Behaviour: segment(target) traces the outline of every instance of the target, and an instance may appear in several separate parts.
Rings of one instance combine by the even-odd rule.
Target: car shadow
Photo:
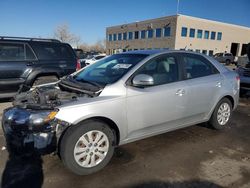
[[[155,181],[143,183],[128,186],[128,188],[222,188],[222,186],[216,184],[208,181],[194,180],[192,181],[174,182],[167,182]]]
[[[19,150],[16,148],[12,148],[8,147],[9,157],[6,163],[5,168],[2,175],[1,183],[1,187],[4,188],[30,187],[35,188],[41,188],[43,184],[44,177],[43,172],[43,162],[40,154],[37,152],[31,149],[26,148],[25,150]]]

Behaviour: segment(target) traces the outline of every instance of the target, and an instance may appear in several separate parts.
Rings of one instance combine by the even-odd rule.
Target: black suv
[[[0,37],[0,98],[12,97],[16,94],[22,84],[23,85],[30,87],[37,85],[55,81],[61,77],[67,75],[76,71],[77,66],[78,62],[76,55],[70,45],[66,43],[61,43],[60,41],[53,39],[27,38],[15,37]]]

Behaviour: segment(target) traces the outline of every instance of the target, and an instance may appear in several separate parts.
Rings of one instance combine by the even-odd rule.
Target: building
[[[108,55],[123,51],[153,49],[176,49],[189,50],[211,55],[221,52],[230,52],[236,56],[244,55],[246,52],[246,44],[250,42],[250,28],[242,26],[204,19],[183,15],[175,15],[137,22],[133,23],[114,26],[106,28],[106,47]]]

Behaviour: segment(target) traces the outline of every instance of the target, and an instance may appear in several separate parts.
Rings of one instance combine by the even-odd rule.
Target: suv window
[[[24,45],[25,44],[21,44],[5,43],[0,43],[0,61],[21,61],[25,60]]]
[[[28,45],[25,45],[26,55],[26,60],[35,60],[36,58],[32,50],[31,49]]]
[[[165,84],[177,81],[179,80],[178,71],[178,65],[176,60],[175,57],[171,56],[162,56],[155,59],[153,59],[148,62],[143,66],[139,70],[136,74],[136,75],[141,74],[146,74],[152,76],[154,80],[154,85],[158,85]]]
[[[190,79],[202,77],[210,75],[217,73],[216,68],[211,65],[212,64],[205,59],[200,56],[192,56],[184,55],[183,57],[184,65],[185,77],[188,79]]]
[[[73,53],[71,49],[66,45],[61,44],[47,43],[40,43],[33,46],[33,47],[39,59],[72,59],[73,57]]]

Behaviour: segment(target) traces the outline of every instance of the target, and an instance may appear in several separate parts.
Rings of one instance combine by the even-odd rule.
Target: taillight
[[[77,59],[76,71],[80,70],[81,68],[81,64],[80,59]]]
[[[236,76],[237,85],[238,91],[240,88],[240,79],[239,75]]]

